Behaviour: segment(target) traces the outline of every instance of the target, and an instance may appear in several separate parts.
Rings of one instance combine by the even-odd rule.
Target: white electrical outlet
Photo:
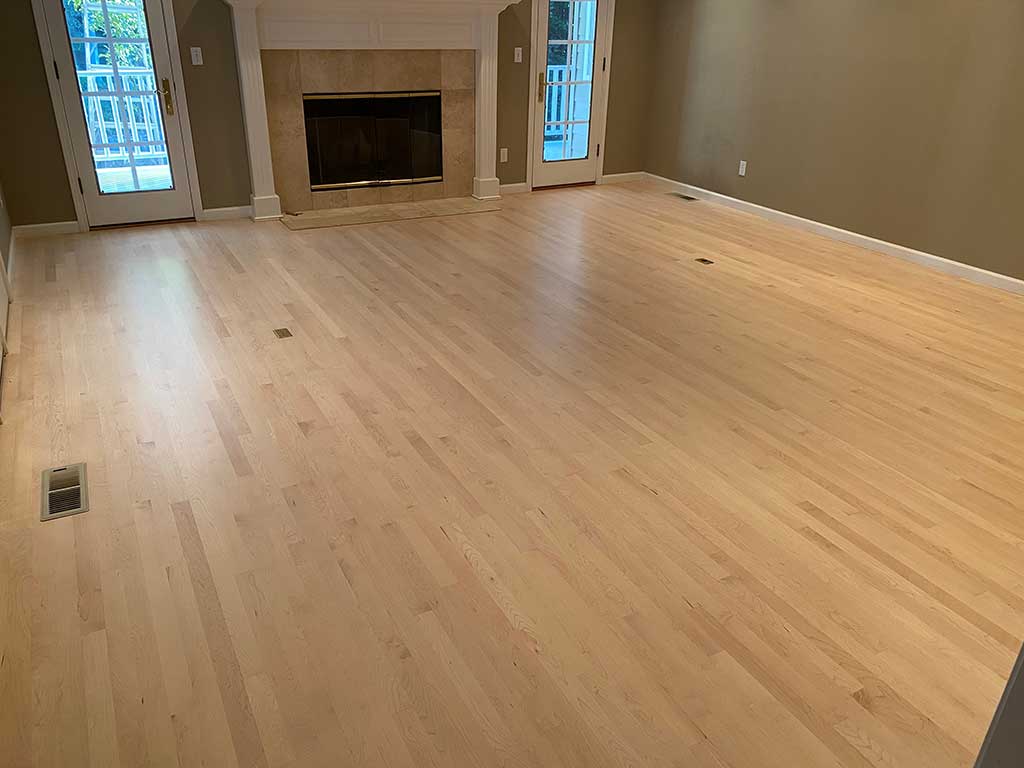
[[[499,151],[500,159],[500,163],[508,163],[509,152],[508,148],[500,148],[500,153]]]
[[[514,63],[523,63],[523,47],[514,47]]]
[[[739,168],[738,175],[741,177],[745,177],[747,172],[747,160],[741,160],[739,164]]]
[[[191,47],[190,50],[191,58],[191,62],[193,66],[203,66],[203,55],[201,47]]]

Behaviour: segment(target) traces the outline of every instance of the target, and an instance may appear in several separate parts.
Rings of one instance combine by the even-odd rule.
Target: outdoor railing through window
[[[168,189],[173,186],[148,32],[144,0],[63,0],[66,22],[100,191],[104,193]]]
[[[548,37],[546,68],[547,83],[545,101],[543,159],[547,162],[587,158],[589,151],[589,137],[593,84],[598,0],[549,0]]]

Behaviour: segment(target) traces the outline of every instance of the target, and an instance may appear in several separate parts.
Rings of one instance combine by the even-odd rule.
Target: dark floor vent
[[[293,335],[288,328],[278,328],[273,331],[276,337],[280,339],[289,338],[293,336]]]
[[[709,259],[705,258],[699,258],[695,259],[695,261],[701,264],[707,265],[711,265],[715,263],[715,262]]]
[[[80,463],[44,470],[42,476],[41,521],[47,521],[84,512],[89,509],[86,479],[86,463]]]
[[[697,200],[697,198],[687,195],[681,192],[673,192],[666,193],[671,196],[675,197],[688,202],[692,202]]]

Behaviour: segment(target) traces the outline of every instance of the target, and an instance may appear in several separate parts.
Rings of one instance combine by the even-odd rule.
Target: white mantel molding
[[[500,184],[496,174],[497,75],[498,14],[517,0],[224,0],[232,7],[239,71],[253,189],[252,204],[254,220],[276,218],[281,215],[280,200],[275,194],[260,49],[396,50],[401,49],[471,49],[476,51],[476,168],[474,176],[474,196],[480,199],[500,198]]]

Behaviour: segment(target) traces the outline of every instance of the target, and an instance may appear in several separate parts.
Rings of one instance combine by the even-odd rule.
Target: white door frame
[[[528,90],[528,127],[526,186],[528,191],[533,191],[534,159],[537,132],[535,122],[537,118],[536,79],[539,63],[540,49],[547,50],[546,41],[539,41],[541,0],[533,0],[531,10],[530,88]],[[591,140],[601,145],[601,152],[597,159],[597,169],[596,182],[600,184],[604,174],[604,163],[606,152],[606,134],[610,77],[612,62],[615,8],[615,0],[600,0],[607,8],[608,25],[606,54],[608,70],[607,75],[595,89],[594,97],[599,96],[604,106],[602,118],[598,121],[592,121],[593,133]],[[595,60],[595,71],[598,64]]]
[[[68,184],[75,208],[79,232],[86,232],[90,227],[83,193],[77,184],[82,172],[78,168],[72,145],[69,119],[56,75],[54,51],[43,3],[47,0],[31,0],[40,48],[67,173]],[[186,162],[186,181],[189,185],[195,219],[202,219],[203,209],[189,115],[176,25],[173,13],[173,0],[163,0],[161,4],[167,33],[172,73],[176,85],[175,104],[181,126]]]

